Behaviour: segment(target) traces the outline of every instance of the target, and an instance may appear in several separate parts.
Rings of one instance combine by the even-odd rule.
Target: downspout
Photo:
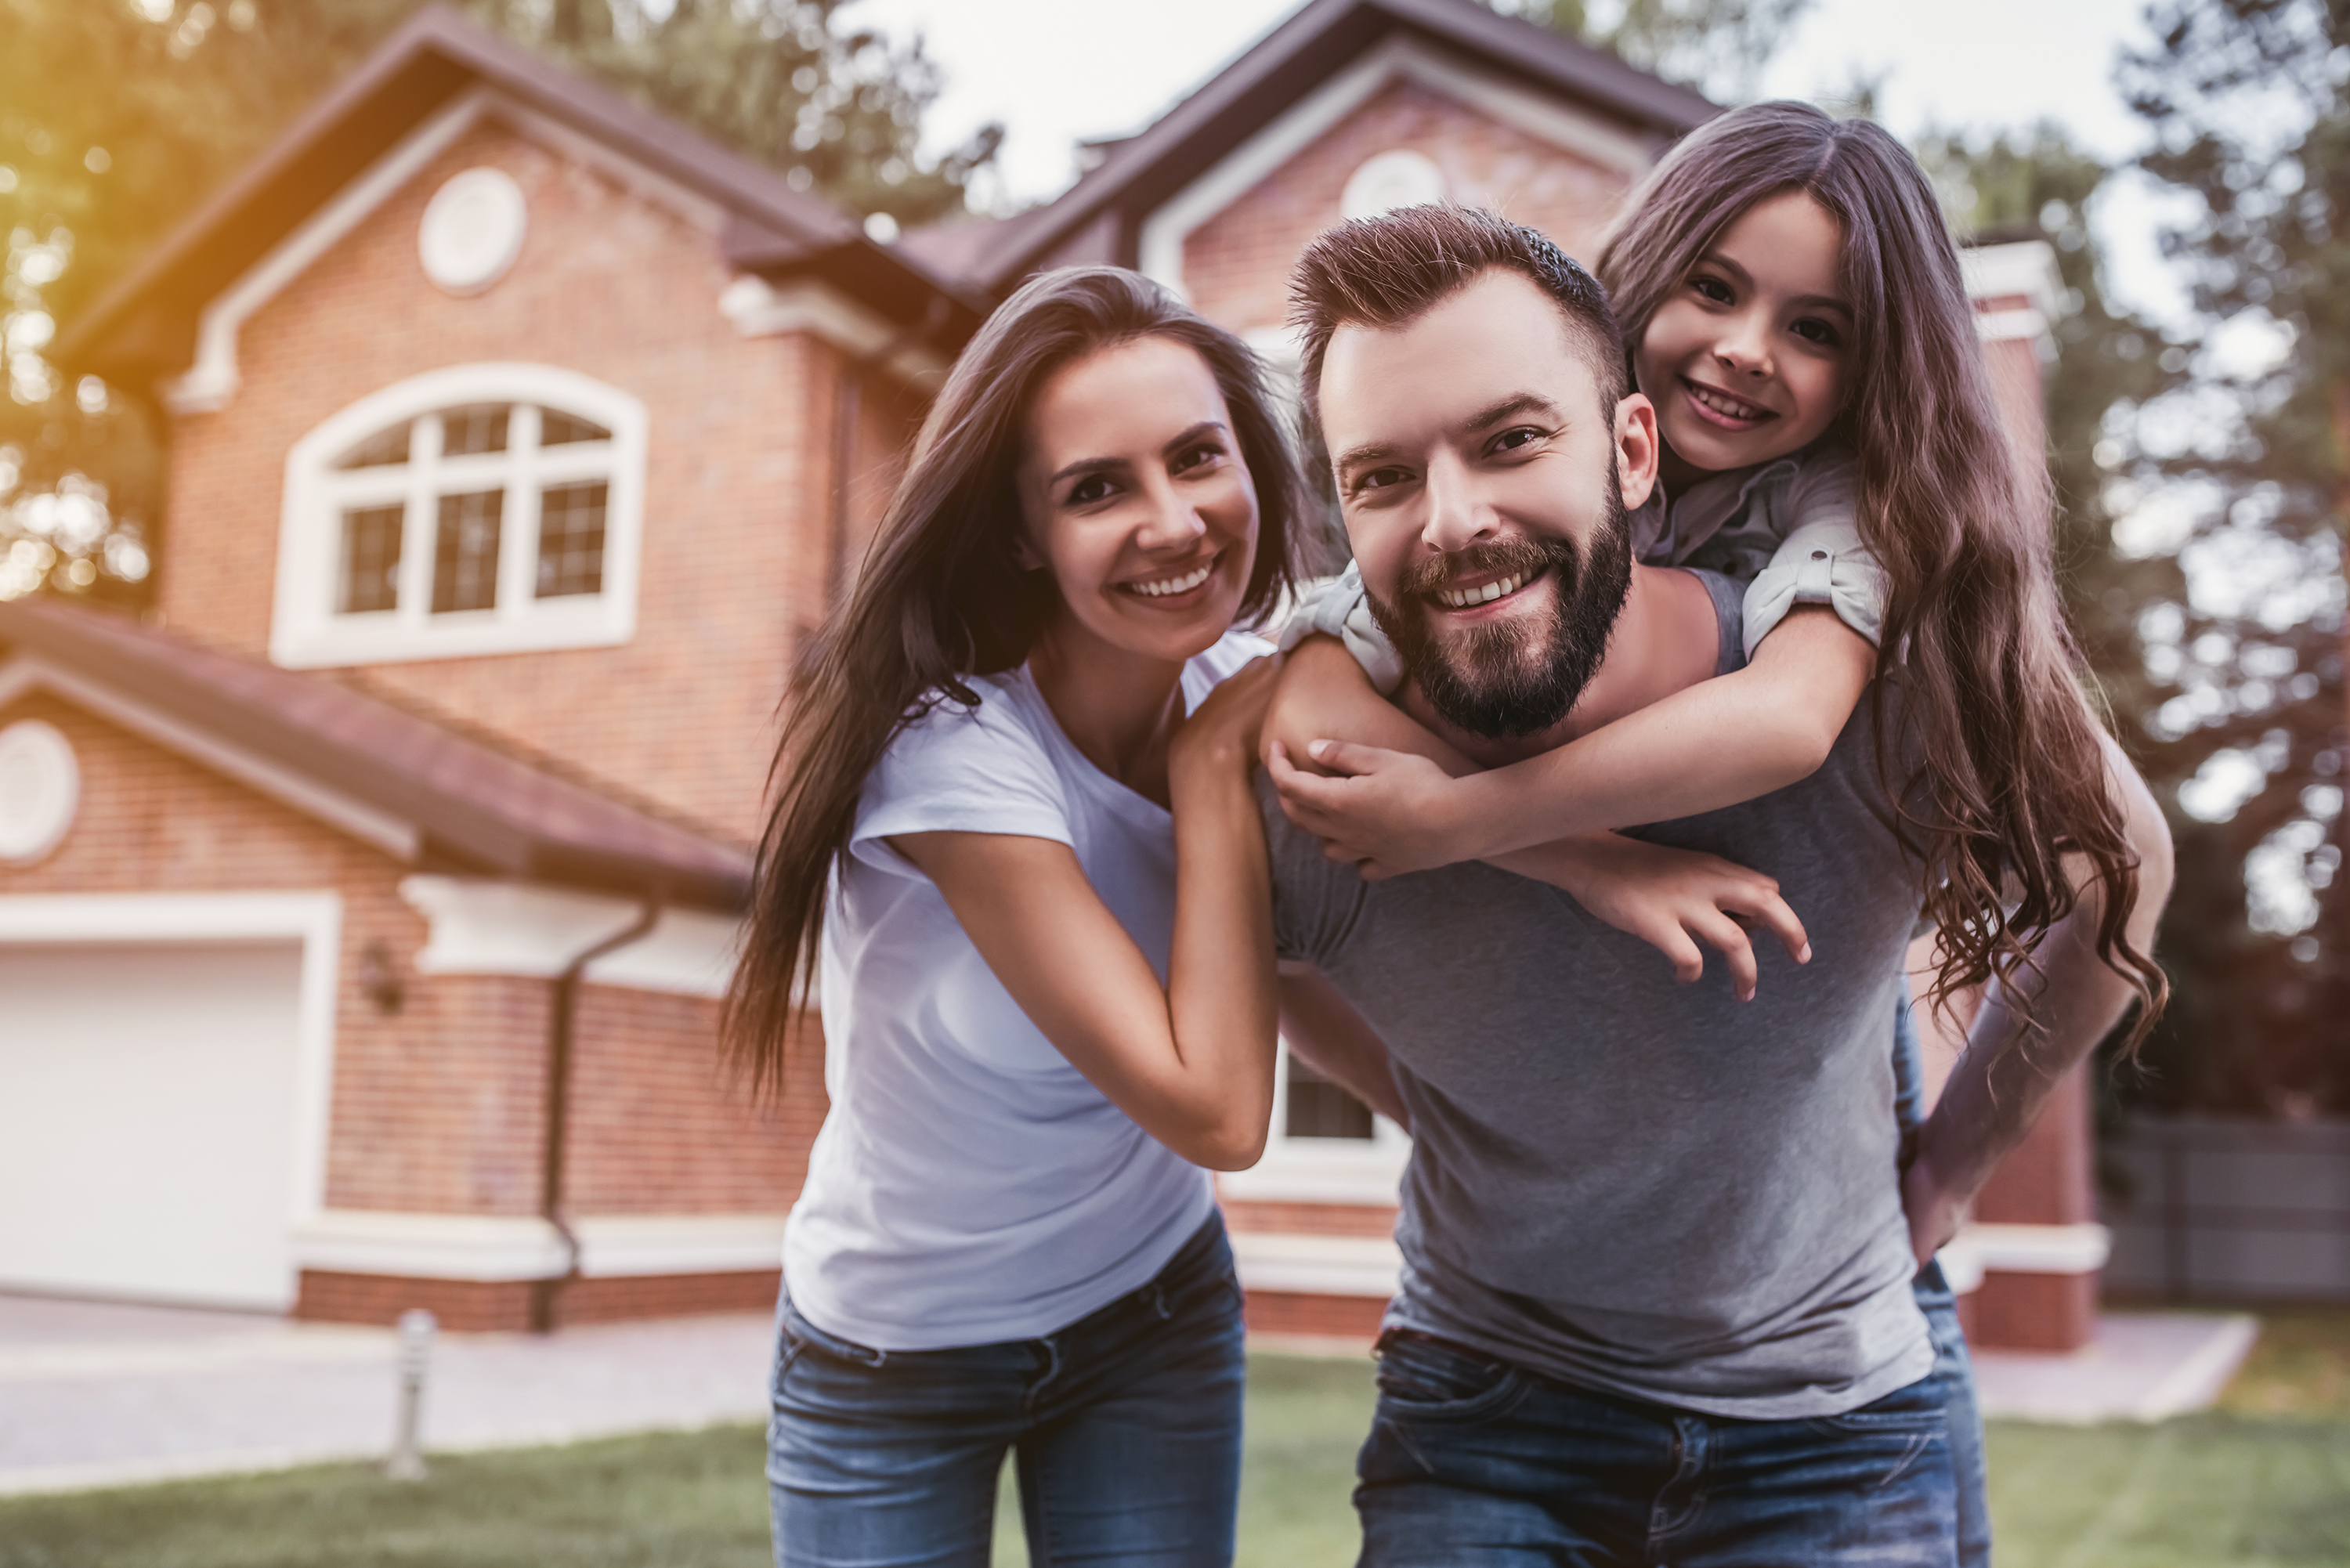
[[[862,386],[868,376],[908,349],[920,346],[944,326],[950,307],[944,296],[933,296],[921,321],[903,328],[873,351],[846,365],[836,385],[831,470],[833,481],[830,509],[826,602],[827,608],[839,603],[846,584],[850,472],[854,460],[856,427],[860,410]]]
[[[650,934],[662,909],[659,897],[643,901],[636,919],[627,928],[577,953],[552,981],[540,1212],[564,1247],[563,1272],[533,1281],[530,1318],[533,1332],[546,1334],[555,1328],[554,1308],[561,1287],[580,1274],[581,1246],[564,1212],[564,1178],[568,1130],[568,1104],[578,994],[585,970],[596,961]]]

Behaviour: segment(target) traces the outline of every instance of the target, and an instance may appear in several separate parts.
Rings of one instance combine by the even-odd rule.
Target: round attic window
[[[436,286],[452,294],[469,295],[484,291],[500,278],[517,256],[526,231],[526,201],[518,184],[502,170],[479,166],[451,177],[427,204],[419,231],[419,253],[425,273]]]
[[[79,779],[74,751],[63,734],[47,722],[29,719],[0,729],[0,864],[25,865],[39,860],[57,846],[70,827],[78,805]]]
[[[1342,215],[1348,219],[1370,218],[1393,210],[1443,201],[1448,193],[1447,181],[1439,167],[1422,153],[1408,150],[1396,150],[1376,155],[1358,166],[1346,184],[1341,197]]]

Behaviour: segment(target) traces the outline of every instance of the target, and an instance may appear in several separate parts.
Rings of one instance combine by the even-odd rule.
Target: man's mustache
[[[1476,543],[1454,552],[1415,558],[1405,565],[1397,586],[1397,599],[1430,598],[1458,581],[1473,576],[1525,575],[1529,578],[1548,567],[1567,566],[1560,552],[1523,538],[1509,537]]]

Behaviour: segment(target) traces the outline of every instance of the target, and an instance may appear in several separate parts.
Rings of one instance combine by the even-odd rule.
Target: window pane
[[[404,422],[367,438],[336,462],[335,467],[345,470],[401,464],[409,462],[411,425]]]
[[[1320,1075],[1294,1054],[1288,1055],[1285,1135],[1290,1137],[1371,1140],[1375,1135],[1371,1110],[1342,1087]]]
[[[444,456],[460,456],[506,451],[510,406],[483,404],[443,410],[441,416],[443,429],[442,452]]]
[[[583,419],[551,409],[542,410],[541,446],[548,446],[609,440],[611,431]]]
[[[404,506],[394,504],[343,512],[341,567],[337,605],[338,613],[366,613],[396,608],[398,575],[401,554]]]
[[[536,595],[539,598],[600,593],[608,483],[600,481],[551,487],[543,492]]]
[[[440,497],[433,569],[432,613],[488,609],[494,606],[503,500],[502,489]]]

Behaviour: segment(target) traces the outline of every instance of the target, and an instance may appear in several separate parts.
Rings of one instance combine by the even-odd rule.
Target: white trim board
[[[1139,238],[1139,271],[1183,295],[1183,249],[1187,238],[1395,80],[1409,80],[1571,153],[1636,176],[1647,171],[1654,154],[1640,140],[1586,113],[1479,68],[1456,55],[1415,39],[1392,37],[1331,78],[1194,179],[1144,218]]]
[[[320,1212],[298,1229],[293,1240],[298,1266],[316,1271],[400,1277],[498,1282],[559,1278],[567,1273],[568,1255],[560,1235],[544,1218],[338,1210]],[[760,1272],[780,1267],[785,1217],[778,1214],[579,1216],[569,1222],[579,1241],[579,1272],[590,1279]]]
[[[400,897],[427,919],[428,938],[414,964],[421,974],[480,974],[553,979],[583,953],[629,928],[642,912],[639,901],[531,884],[415,874],[401,880]],[[743,928],[735,917],[699,910],[665,909],[646,936],[588,964],[584,976],[591,983],[715,999],[724,995]]]
[[[293,1207],[286,1222],[296,1228],[323,1210],[335,1047],[342,899],[337,892],[251,892],[0,895],[0,943],[13,946],[228,942],[291,938],[301,943],[297,1025]]]
[[[902,336],[904,329],[848,295],[820,280],[795,280],[778,286],[750,274],[736,276],[720,294],[717,306],[743,337],[753,337],[806,333],[858,358],[878,353]],[[950,362],[931,349],[910,344],[899,348],[881,369],[902,381],[945,374]]]
[[[239,337],[244,325],[484,118],[492,118],[557,155],[595,167],[629,189],[676,212],[687,221],[714,235],[723,226],[723,213],[715,204],[563,124],[488,88],[477,87],[462,94],[407,134],[203,307],[199,317],[196,358],[188,371],[161,386],[161,397],[173,414],[209,413],[225,408],[240,387]]]
[[[1229,1235],[1243,1288],[1252,1291],[1390,1298],[1399,1287],[1402,1256],[1394,1241],[1385,1238],[1334,1236],[1234,1230]]]
[[[291,809],[368,844],[401,862],[415,860],[421,836],[416,826],[317,783],[295,771],[209,734],[109,686],[26,653],[0,665],[0,709],[29,691],[43,691],[164,750],[239,783]]]

